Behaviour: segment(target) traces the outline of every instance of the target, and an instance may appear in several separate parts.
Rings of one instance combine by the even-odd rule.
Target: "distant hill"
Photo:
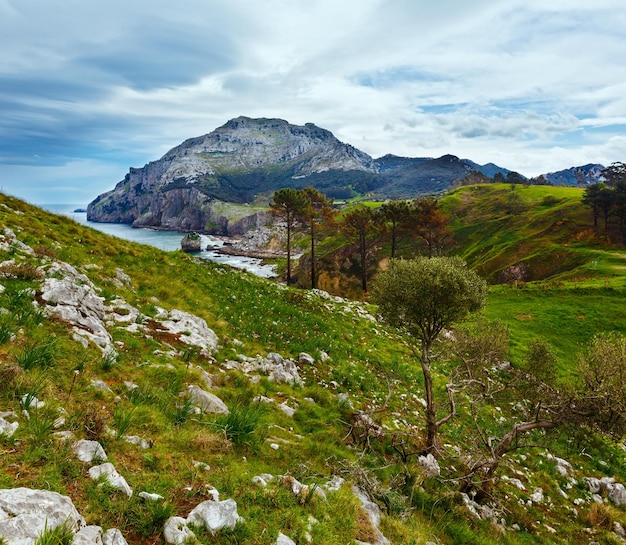
[[[378,199],[397,198],[413,198],[423,194],[441,192],[453,186],[455,181],[474,169],[481,169],[480,165],[448,155],[438,158],[408,158],[389,155],[376,159],[348,144],[342,143],[329,131],[308,123],[303,126],[293,125],[281,119],[254,119],[240,116],[206,135],[187,140],[166,153],[161,159],[149,163],[140,169],[134,168],[112,190],[97,197],[86,210],[91,221],[130,223],[137,226],[213,232],[224,230],[224,222],[216,211],[215,202],[245,203],[268,202],[275,191],[280,188],[313,186],[333,198],[350,198],[366,194]],[[484,165],[489,172],[500,167]]]
[[[605,167],[600,164],[588,164],[542,175],[549,183],[550,185],[579,187],[595,183],[601,180],[601,172]]]

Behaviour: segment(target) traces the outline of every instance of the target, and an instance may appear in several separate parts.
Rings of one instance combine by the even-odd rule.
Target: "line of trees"
[[[338,233],[344,236],[358,257],[361,271],[361,288],[365,293],[368,289],[368,268],[372,251],[387,242],[390,248],[390,255],[392,259],[410,248],[409,257],[421,254],[430,257],[441,256],[451,239],[451,232],[448,226],[448,218],[434,197],[424,197],[409,201],[388,201],[375,208],[361,204],[353,206],[340,216],[332,200],[316,189],[308,187],[303,189],[284,188],[276,192],[270,205],[270,213],[282,222],[286,230],[286,250],[287,254],[286,281],[290,285],[293,280],[291,259],[294,233],[302,231],[306,232],[309,238],[311,288],[317,288],[317,246],[324,238]]]

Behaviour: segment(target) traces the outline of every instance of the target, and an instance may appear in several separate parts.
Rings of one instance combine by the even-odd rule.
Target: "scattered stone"
[[[59,440],[64,441],[72,441],[75,439],[75,435],[72,431],[68,430],[65,430],[53,433],[53,436]]]
[[[626,489],[623,484],[619,483],[607,485],[607,495],[609,500],[615,505],[619,507],[626,505]]]
[[[103,533],[102,539],[103,545],[128,545],[120,530],[115,528],[112,528]]]
[[[418,463],[422,470],[424,477],[435,477],[439,476],[441,472],[440,467],[435,457],[430,453],[425,456],[419,456]]]
[[[275,545],[296,545],[294,541],[284,534],[280,532],[279,532]]]
[[[187,524],[196,524],[204,527],[213,534],[224,528],[233,529],[238,522],[244,520],[237,514],[237,505],[235,501],[231,499],[220,501],[216,501],[208,500],[201,503],[192,510],[187,518]]]
[[[229,414],[230,411],[221,399],[215,395],[204,390],[196,385],[189,385],[187,390],[192,401],[202,412],[213,414]]]
[[[297,410],[291,407],[285,402],[278,406],[284,414],[290,417],[293,417],[296,411]]]
[[[108,462],[97,466],[94,466],[89,469],[89,476],[94,480],[96,480],[103,476],[108,484],[115,489],[124,492],[128,497],[132,496],[132,490],[124,478],[116,470],[112,463]]]
[[[166,543],[174,545],[181,545],[195,540],[195,534],[188,528],[186,519],[179,517],[170,517],[166,522],[164,526],[163,535]]]
[[[78,440],[72,446],[72,450],[81,462],[92,463],[101,463],[107,460],[106,452],[99,442],[88,440]]]
[[[103,380],[97,379],[92,379],[90,385],[92,387],[99,390],[104,392],[113,393],[111,389],[109,387]]]
[[[46,304],[46,312],[72,325],[75,333],[91,341],[103,350],[109,348],[112,344],[112,339],[104,324],[105,315],[106,311],[103,298],[97,295],[96,288],[86,275],[80,273],[72,266],[66,263],[53,263],[46,272],[47,277],[41,285],[41,298]]]
[[[31,394],[27,393],[22,396],[20,403],[22,407],[26,410],[37,409],[43,408],[45,406],[45,402],[41,401],[35,396]]]
[[[310,355],[304,352],[303,352],[299,354],[298,359],[298,363],[302,365],[314,365],[315,363],[315,359]]]
[[[148,441],[138,436],[132,435],[126,435],[122,437],[125,441],[138,447],[145,450],[151,448],[152,444]]]
[[[349,397],[348,393],[343,392],[338,394],[337,395],[337,400],[339,405],[348,409],[353,409],[353,405]]]
[[[132,287],[132,282],[130,276],[125,273],[120,267],[115,269],[116,276],[114,280],[115,284],[119,287],[128,287],[128,288]]]
[[[139,497],[148,501],[159,501],[164,500],[164,497],[158,494],[154,493],[149,493],[145,491],[143,491],[138,494]]]
[[[11,437],[15,432],[19,426],[19,422],[10,422],[4,419],[5,418],[0,418],[0,435],[3,435],[7,437]]]
[[[531,494],[530,499],[535,503],[542,503],[544,499],[544,496],[543,489],[539,487],[534,490],[535,491]]]
[[[329,481],[323,485],[323,488],[327,490],[327,491],[334,492],[339,490],[346,480],[341,477],[337,476],[333,476],[330,481]]]

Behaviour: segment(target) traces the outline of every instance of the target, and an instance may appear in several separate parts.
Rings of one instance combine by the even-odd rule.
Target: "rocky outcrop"
[[[192,232],[185,235],[181,241],[181,249],[186,252],[196,252],[201,251],[202,247],[202,242],[201,238],[199,234],[195,232]]]

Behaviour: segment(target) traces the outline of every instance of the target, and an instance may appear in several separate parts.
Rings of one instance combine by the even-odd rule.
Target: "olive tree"
[[[486,294],[486,284],[478,275],[467,267],[464,261],[457,257],[443,257],[429,258],[421,257],[414,260],[392,260],[387,270],[380,273],[373,288],[372,301],[378,305],[379,311],[384,320],[401,331],[408,346],[420,362],[424,381],[426,400],[426,415],[427,451],[437,455],[439,448],[438,441],[439,429],[455,414],[453,392],[449,390],[450,411],[444,416],[438,419],[433,386],[431,352],[433,345],[444,329],[463,319],[470,313],[481,309],[484,305]]]

